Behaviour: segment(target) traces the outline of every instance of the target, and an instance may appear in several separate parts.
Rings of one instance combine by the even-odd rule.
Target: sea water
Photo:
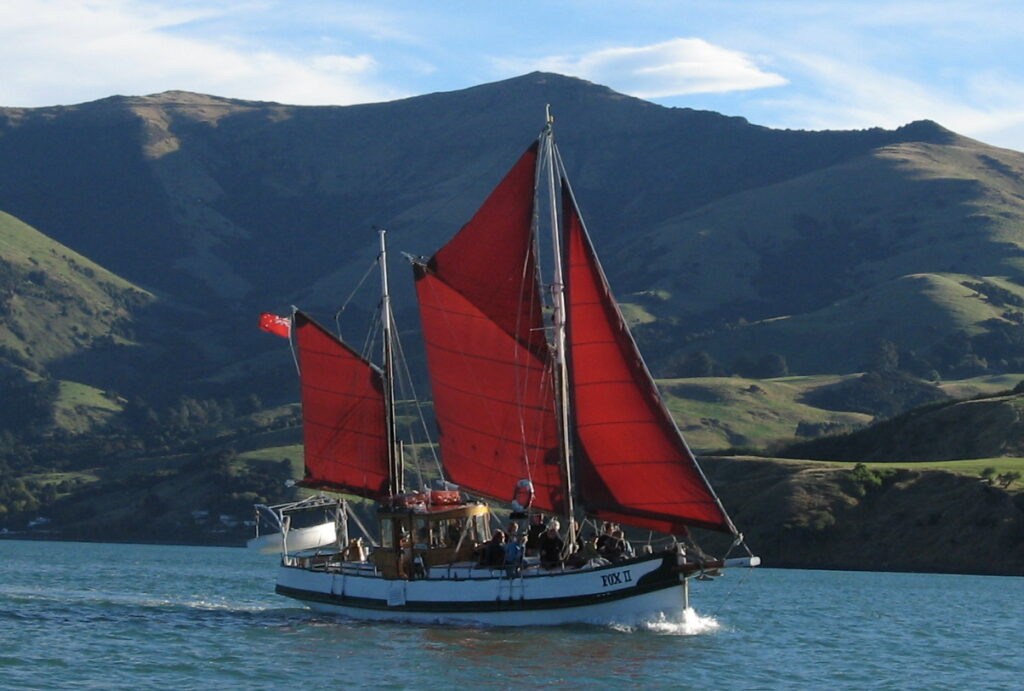
[[[612,627],[574,626],[523,629],[366,623],[317,614],[273,593],[276,559],[232,548],[15,541],[0,541],[0,689],[187,689],[344,688],[430,689],[437,687],[523,690],[533,688],[642,689],[729,688],[878,688],[882,689],[1024,688],[1024,578],[762,569],[732,571],[712,581],[691,583],[692,611],[679,618]]]

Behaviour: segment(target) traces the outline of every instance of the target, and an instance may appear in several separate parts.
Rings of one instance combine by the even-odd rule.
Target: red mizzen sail
[[[376,499],[386,496],[388,481],[388,457],[382,377],[381,371],[302,312],[295,312],[294,321],[300,375],[306,474],[301,485],[338,491]]]
[[[574,434],[573,450],[579,494],[587,512],[601,518],[668,533],[685,534],[687,525],[729,532],[733,529],[666,408],[615,303],[567,185],[563,183],[567,328]]]
[[[533,202],[537,147],[535,143],[519,160],[467,224],[424,265],[417,266],[416,282],[443,462],[451,480],[478,494],[498,499],[510,499],[518,479],[529,478],[536,488],[534,507],[546,511],[563,510],[564,493],[556,424],[550,351],[543,330],[540,289],[532,239]]]

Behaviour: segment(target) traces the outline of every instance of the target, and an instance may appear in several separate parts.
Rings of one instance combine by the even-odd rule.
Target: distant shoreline
[[[1024,577],[1024,571],[1011,571],[1001,572],[996,570],[978,571],[950,570],[944,569],[922,570],[895,567],[879,569],[827,566],[809,564],[805,565],[789,563],[781,565],[772,565],[770,556],[766,558],[763,554],[759,554],[762,559],[762,565],[757,568],[788,570],[826,571],[839,572],[902,573],[911,574],[934,575],[990,576],[1001,577]],[[70,538],[62,536],[14,534],[0,534],[0,540],[20,541],[131,545],[156,546],[207,547],[247,549],[244,544],[230,543],[206,543],[150,540],[146,541],[132,540]]]

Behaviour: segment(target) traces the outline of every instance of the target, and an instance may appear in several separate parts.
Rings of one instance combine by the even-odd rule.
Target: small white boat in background
[[[278,554],[318,549],[329,546],[339,547],[339,525],[343,523],[342,506],[338,501],[318,495],[304,500],[271,506],[256,505],[256,536],[247,541],[247,548],[266,554]]]

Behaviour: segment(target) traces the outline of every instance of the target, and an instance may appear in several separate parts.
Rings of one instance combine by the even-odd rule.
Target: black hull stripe
[[[386,599],[365,598],[312,591],[280,585],[276,585],[276,592],[281,595],[304,601],[358,609],[395,612],[418,613],[446,613],[451,614],[513,612],[536,610],[552,610],[603,604],[674,587],[680,585],[679,575],[670,570],[666,563],[657,569],[641,577],[633,587],[604,592],[556,598],[499,600],[489,601],[429,601],[409,603],[389,607]]]

